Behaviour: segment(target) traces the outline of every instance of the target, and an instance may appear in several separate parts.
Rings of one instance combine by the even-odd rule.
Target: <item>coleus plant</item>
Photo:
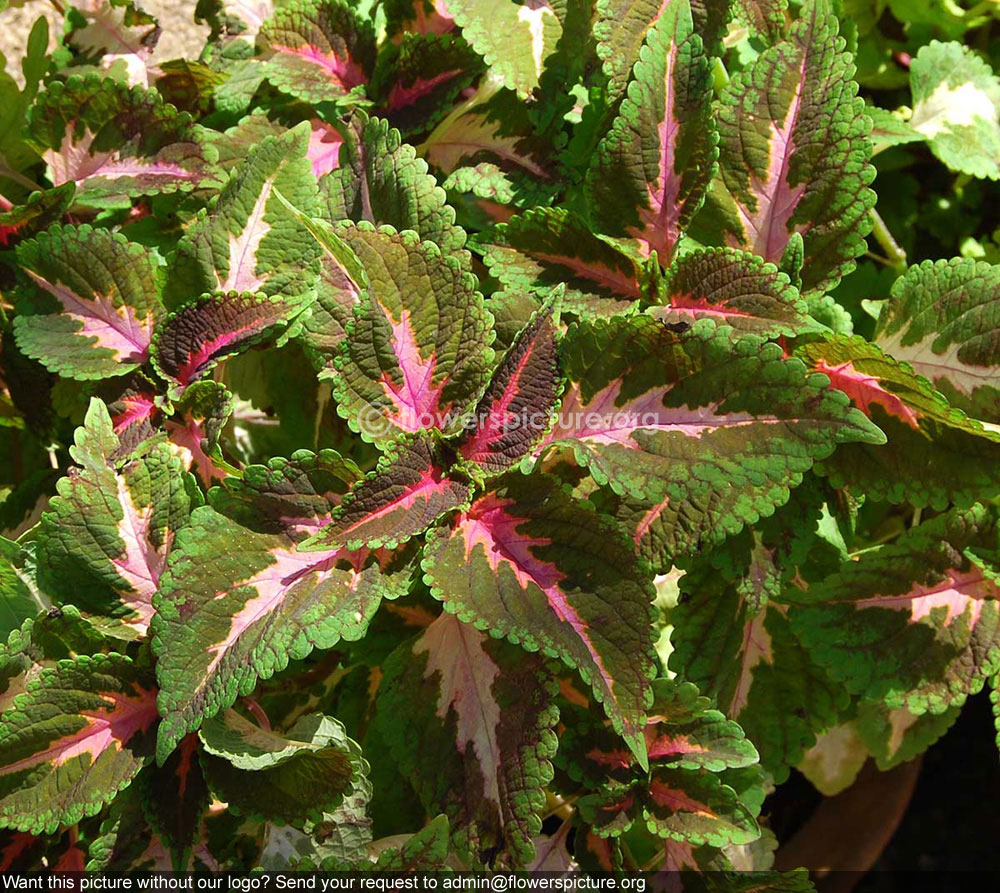
[[[830,293],[865,250],[874,210],[871,122],[831,0],[513,3],[508,0],[201,2],[212,36],[197,59],[157,61],[155,22],[126,3],[97,1],[71,9],[54,51],[42,19],[30,36],[20,84],[5,74],[0,164],[3,317],[0,583],[5,641],[0,653],[0,826],[7,828],[1,865],[84,868],[638,869],[754,873],[755,888],[800,889],[805,877],[776,875],[765,798],[798,766],[826,790],[851,781],[828,773],[846,747],[886,769],[926,749],[998,668],[998,446],[997,267],[964,258],[919,264],[900,274],[869,338]]]

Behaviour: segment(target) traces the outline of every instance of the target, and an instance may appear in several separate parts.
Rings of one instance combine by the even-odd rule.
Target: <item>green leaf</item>
[[[160,685],[159,706],[164,719],[159,731],[158,758],[164,760],[183,736],[254,688],[258,679],[266,679],[316,648],[330,648],[342,639],[359,640],[383,598],[395,598],[406,593],[409,575],[404,561],[391,555],[344,549],[299,553],[296,544],[310,531],[329,522],[334,504],[317,485],[340,473],[332,462],[310,467],[304,456],[272,463],[272,468],[244,472],[251,482],[244,492],[234,482],[221,500],[193,512],[190,525],[178,533],[173,556],[154,601],[157,611],[152,630]],[[221,511],[242,519],[257,512],[249,528]]]
[[[669,263],[682,234],[701,205],[715,168],[717,136],[714,120],[711,63],[695,30],[687,0],[673,0],[649,31],[634,70],[634,78],[609,133],[603,139],[587,173],[586,188],[589,212],[601,232],[616,236],[631,236],[644,242],[644,253],[655,250],[662,265]]]
[[[492,75],[504,86],[526,97],[538,87],[546,59],[554,52],[562,31],[560,20],[549,3],[512,3],[507,0],[444,0],[447,9],[462,30],[462,34],[475,51],[484,57]]]
[[[846,397],[821,385],[798,360],[785,358],[780,348],[751,334],[736,338],[730,328],[716,329],[712,321],[700,320],[682,334],[647,316],[580,323],[571,328],[563,344],[563,367],[569,382],[556,423],[538,452],[554,446],[568,446],[597,482],[650,507],[633,534],[637,543],[665,510],[684,515],[693,539],[735,532],[781,505],[814,462],[831,454],[839,442],[881,443],[884,436],[858,411],[848,407]]]
[[[29,132],[47,165],[50,178],[55,187],[71,181],[77,185],[75,204],[89,207],[130,206],[132,197],[176,192],[220,185],[213,165],[217,155],[189,116],[163,101],[159,93],[138,86],[130,88],[109,78],[88,74],[50,83],[37,100],[29,115]]]
[[[910,64],[913,113],[908,125],[926,139],[933,153],[951,169],[977,177],[1000,179],[1000,83],[988,65],[970,49],[956,42],[944,43],[932,41],[918,51]]]
[[[776,43],[783,37],[787,26],[788,4],[787,0],[737,0],[736,5],[737,15],[748,24],[753,33],[770,43]]]
[[[155,691],[150,674],[121,654],[111,654],[60,661],[56,667],[44,670],[0,717],[0,750],[4,754],[0,774],[0,825],[34,833],[54,833],[60,824],[70,825],[96,813],[130,783],[151,756],[157,716]]]
[[[382,445],[399,432],[415,432],[422,429],[453,430],[485,385],[493,356],[489,314],[484,307],[474,279],[455,258],[444,255],[434,243],[420,241],[416,233],[361,223],[355,226],[343,224],[335,229],[357,255],[368,275],[371,291],[356,309],[350,339],[344,342],[333,387],[340,415],[365,439]]]
[[[449,817],[456,846],[470,853],[477,864],[522,867],[535,855],[532,839],[541,829],[540,813],[545,803],[543,789],[552,779],[551,759],[557,744],[554,730],[559,714],[553,703],[555,686],[544,671],[544,661],[493,639],[445,612],[416,638],[404,642],[386,661],[378,696],[377,725],[429,815],[441,811]]]
[[[14,325],[18,345],[24,353],[42,362],[51,371],[71,378],[90,379],[126,374],[147,361],[153,329],[163,312],[159,298],[158,265],[153,253],[113,232],[88,226],[54,226],[18,247],[17,257],[21,269],[33,285],[24,295]]]
[[[316,551],[343,548],[353,549],[386,547],[394,548],[422,532],[447,513],[468,507],[472,493],[472,485],[447,477],[441,457],[429,438],[418,436],[413,438],[402,438],[388,447],[377,468],[351,490],[340,505],[333,510],[331,523],[299,545],[300,551]]]
[[[788,38],[764,50],[747,68],[735,75],[723,94],[718,115],[720,134],[720,172],[692,234],[704,244],[724,244],[749,250],[779,265],[795,232],[803,238],[802,291],[821,291],[835,284],[854,267],[854,259],[865,250],[864,237],[870,229],[869,209],[875,205],[875,194],[868,188],[876,173],[868,162],[872,151],[863,100],[858,98],[852,57],[845,51],[828,0],[811,0],[790,29]]]
[[[554,479],[540,475],[525,477],[515,474],[502,479],[498,489],[481,497],[448,528],[430,532],[422,565],[433,595],[460,619],[534,651],[539,650],[577,668],[641,762],[645,760],[643,730],[653,668],[650,620],[651,591],[626,539],[611,520],[599,515],[586,502],[574,502]]]
[[[20,629],[25,620],[35,617],[45,605],[34,593],[30,578],[23,571],[25,552],[18,544],[0,536],[0,641],[6,641],[13,631]]]
[[[843,565],[835,575],[811,586],[790,614],[791,624],[815,659],[853,693],[884,701],[891,709],[906,707],[912,714],[939,713],[981,689],[986,678],[996,671],[1000,654],[1000,630],[996,599],[1000,594],[996,570],[997,528],[991,511],[978,505],[968,510],[953,510],[911,529],[894,542],[866,552]]]
[[[317,713],[302,716],[285,735],[260,729],[247,728],[249,724],[233,711],[229,711],[202,735],[210,754],[202,758],[209,784],[215,794],[241,815],[300,826],[305,820],[320,821],[324,813],[336,809],[352,789],[364,785],[367,768],[357,744],[348,738],[342,724],[332,717]]]
[[[292,0],[279,6],[261,27],[258,40],[269,55],[264,69],[265,75],[275,88],[295,98],[311,104],[341,100],[357,87],[370,79],[375,57],[375,36],[371,21],[364,19],[343,0]]]
[[[153,613],[153,597],[165,568],[177,531],[186,524],[192,508],[202,500],[169,446],[161,441],[117,471],[113,457],[121,446],[105,404],[95,398],[91,402],[83,427],[77,430],[71,454],[77,464],[57,486],[58,493],[42,517],[36,556],[39,583],[58,604],[71,603],[98,619],[109,634],[126,639],[145,636]]]

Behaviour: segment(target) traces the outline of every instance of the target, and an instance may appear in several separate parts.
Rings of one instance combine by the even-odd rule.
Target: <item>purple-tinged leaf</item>
[[[18,263],[32,285],[13,324],[19,349],[62,376],[81,379],[101,378],[129,373],[148,359],[153,329],[163,310],[159,297],[159,270],[153,252],[109,230],[53,225],[50,229],[18,247]]]
[[[717,138],[714,122],[711,62],[694,27],[690,7],[682,0],[672,0],[649,32],[634,70],[634,78],[612,127],[598,148],[587,175],[587,197],[590,214],[602,232],[616,236],[628,235],[641,241],[645,255],[654,250],[664,267],[671,260],[678,242],[702,202],[714,170]]]
[[[149,767],[137,781],[146,816],[151,828],[170,852],[173,870],[183,870],[187,866],[191,848],[200,837],[203,818],[211,800],[199,757],[198,737],[192,734],[187,736],[161,767]]]
[[[269,295],[282,294],[297,298],[310,293],[314,285],[319,249],[312,236],[287,204],[307,209],[315,199],[316,183],[307,154],[311,131],[308,121],[278,136],[266,137],[248,151],[243,162],[234,168],[215,205],[195,219],[178,245],[177,257],[168,282],[168,299],[173,306],[195,293],[214,291],[262,292]]]
[[[668,306],[651,308],[649,314],[669,324],[690,323],[702,318],[712,319],[741,333],[754,333],[762,337],[794,336],[809,332],[824,331],[823,327],[809,316],[807,306],[787,277],[774,266],[753,255],[730,249],[704,249],[685,254],[670,268],[664,299]]]
[[[732,11],[730,0],[655,0],[597,0],[593,33],[597,41],[597,54],[609,79],[608,91],[611,102],[615,101],[624,94],[635,65],[640,58],[642,46],[665,12],[682,5],[690,7],[696,31],[711,54],[721,56],[723,52],[721,41]]]
[[[153,733],[157,721],[156,694],[151,675],[120,654],[109,654],[64,661],[42,673],[0,718],[0,750],[4,754],[0,771],[0,824],[31,833],[54,833],[59,825],[70,825],[96,813],[128,785],[152,755]]]
[[[371,22],[362,18],[343,0],[294,0],[280,6],[261,28],[258,41],[269,55],[265,65],[266,77],[278,90],[312,104],[343,99],[354,89],[370,80],[375,58],[375,38]]]
[[[456,27],[453,16],[448,12],[445,0],[393,0],[385,5],[388,35],[396,39],[400,33],[427,34],[446,34],[453,31]]]
[[[312,170],[315,177],[320,178],[339,167],[341,147],[344,142],[344,137],[340,130],[318,119],[310,119],[311,128],[308,147],[306,155],[312,166]]]
[[[232,482],[229,493],[193,513],[190,525],[179,534],[173,558],[160,584],[152,630],[160,687],[159,706],[164,719],[159,731],[158,758],[164,760],[184,735],[235,701],[239,693],[249,693],[257,683],[318,648],[330,648],[341,640],[360,639],[383,598],[396,598],[406,593],[410,576],[404,556],[342,549],[303,553],[296,549],[309,530],[329,522],[333,505],[316,486],[345,484],[334,464],[310,464],[303,455],[288,462],[279,459],[273,468],[244,472],[254,489]]]
[[[884,701],[891,708],[906,707],[912,714],[937,713],[982,689],[985,679],[996,671],[1000,629],[997,601],[1000,596],[1000,577],[996,574],[997,527],[991,511],[977,504],[970,509],[949,511],[908,531],[895,541],[844,563],[836,574],[810,587],[789,614],[793,627],[817,661],[853,693]]]
[[[88,207],[129,206],[131,197],[191,190],[220,185],[214,168],[215,152],[190,117],[164,102],[157,92],[123,85],[108,78],[93,75],[52,82],[38,98],[30,114],[29,131],[47,163],[52,184],[58,186],[71,181],[76,183],[75,204]]]
[[[783,37],[787,27],[788,7],[788,0],[737,0],[735,5],[737,16],[748,25],[754,34],[769,43],[776,43]]]
[[[226,477],[234,469],[226,464],[221,455],[219,440],[222,429],[231,417],[233,409],[233,397],[225,386],[211,380],[202,380],[194,383],[185,390],[182,398],[175,407],[175,415],[165,424],[170,443],[180,455],[184,468],[197,474],[204,485],[210,486]]]
[[[566,311],[604,315],[620,314],[634,308],[642,296],[655,288],[659,270],[647,269],[641,258],[625,252],[611,240],[594,233],[588,224],[565,209],[536,207],[497,226],[488,237],[490,244],[485,246],[484,260],[491,274],[508,290],[547,294],[555,285],[566,284],[562,305]]]
[[[373,82],[373,90],[377,106],[387,120],[404,134],[423,133],[433,128],[451,109],[460,95],[484,71],[482,60],[461,37],[405,34],[398,46],[381,54]]]
[[[562,380],[559,373],[556,334],[558,323],[558,311],[556,298],[535,314],[504,355],[474,413],[475,425],[458,445],[458,452],[463,460],[474,464],[490,475],[509,470],[530,454],[549,426],[561,390]]]
[[[154,334],[152,360],[157,371],[181,389],[204,375],[222,359],[245,349],[271,336],[304,309],[301,303],[263,295],[231,291],[203,295],[167,316]]]
[[[639,760],[646,762],[643,730],[653,668],[650,617],[651,591],[625,538],[612,521],[596,513],[585,503],[573,502],[553,478],[513,475],[501,480],[501,488],[480,498],[448,528],[430,532],[422,566],[432,591],[450,613],[532,650],[540,650],[577,668]]]
[[[231,477],[209,492],[210,503],[218,511],[245,526],[262,533],[284,533],[298,542],[330,523],[333,511],[363,475],[355,464],[332,450],[323,450],[318,453],[300,449],[288,459],[274,458],[266,465],[251,465],[244,469],[240,478]]]
[[[523,867],[535,855],[531,840],[542,829],[539,814],[545,802],[543,787],[553,778],[549,760],[556,750],[555,728],[559,713],[553,704],[555,687],[544,667],[544,660],[491,638],[446,612],[415,638],[401,644],[386,661],[378,694],[377,727],[429,814],[441,811],[448,816],[456,845],[477,863],[495,867]]]
[[[493,354],[489,315],[471,277],[455,258],[444,256],[434,243],[420,241],[415,232],[396,233],[391,227],[376,228],[363,223],[353,226],[341,224],[335,230],[354,251],[369,276],[369,293],[355,312],[352,337],[343,343],[334,384],[339,413],[367,440],[382,444],[398,433],[428,429],[453,430],[486,383]]]
[[[60,481],[47,513],[43,513],[36,553],[39,585],[62,601],[75,605],[112,636],[129,639],[146,634],[153,611],[152,601],[178,529],[186,523],[192,507],[201,499],[184,475],[182,462],[161,442],[117,471],[113,458],[121,447],[106,406],[95,398],[90,405],[84,426],[78,430],[71,453],[77,465]]]
[[[691,233],[705,244],[722,244],[745,249],[779,265],[795,232],[803,237],[802,291],[820,291],[837,283],[854,265],[855,258],[865,250],[864,238],[871,226],[868,212],[876,198],[869,188],[875,169],[868,163],[872,150],[863,99],[858,98],[852,57],[844,51],[844,41],[837,36],[837,20],[830,13],[828,0],[812,0],[790,29],[788,38],[766,49],[746,69],[734,76],[723,95],[718,116],[720,135],[720,177],[714,182],[705,208]]]
[[[298,546],[301,552],[345,548],[352,549],[389,547],[394,548],[421,533],[448,512],[468,508],[472,492],[471,485],[448,477],[432,441],[425,435],[409,439],[401,439],[388,447],[377,468],[353,488],[343,502],[332,511],[332,522]]]

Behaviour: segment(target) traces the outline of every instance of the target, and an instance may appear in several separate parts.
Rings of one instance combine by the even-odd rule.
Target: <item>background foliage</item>
[[[846,788],[869,757],[884,771],[924,752],[997,671],[1000,219],[1000,81],[993,75],[997,4],[878,0],[612,2],[203,0],[196,11],[212,34],[198,58],[160,60],[157,22],[127,2],[91,0],[67,7],[57,36],[41,18],[0,79],[0,627],[0,820],[4,868],[495,867],[683,870],[690,885],[737,884],[737,877],[698,872],[754,870],[757,888],[805,889],[805,875],[774,873],[768,799],[798,768],[826,795]]]

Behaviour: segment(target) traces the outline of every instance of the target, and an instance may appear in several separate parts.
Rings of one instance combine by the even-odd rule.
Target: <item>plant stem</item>
[[[906,271],[907,261],[905,252],[895,240],[884,221],[874,207],[869,211],[873,224],[872,233],[889,260],[889,265],[900,274]]]
[[[263,709],[256,700],[251,697],[247,696],[242,699],[244,704],[257,720],[260,726],[266,731],[271,731],[271,724],[266,714]]]

